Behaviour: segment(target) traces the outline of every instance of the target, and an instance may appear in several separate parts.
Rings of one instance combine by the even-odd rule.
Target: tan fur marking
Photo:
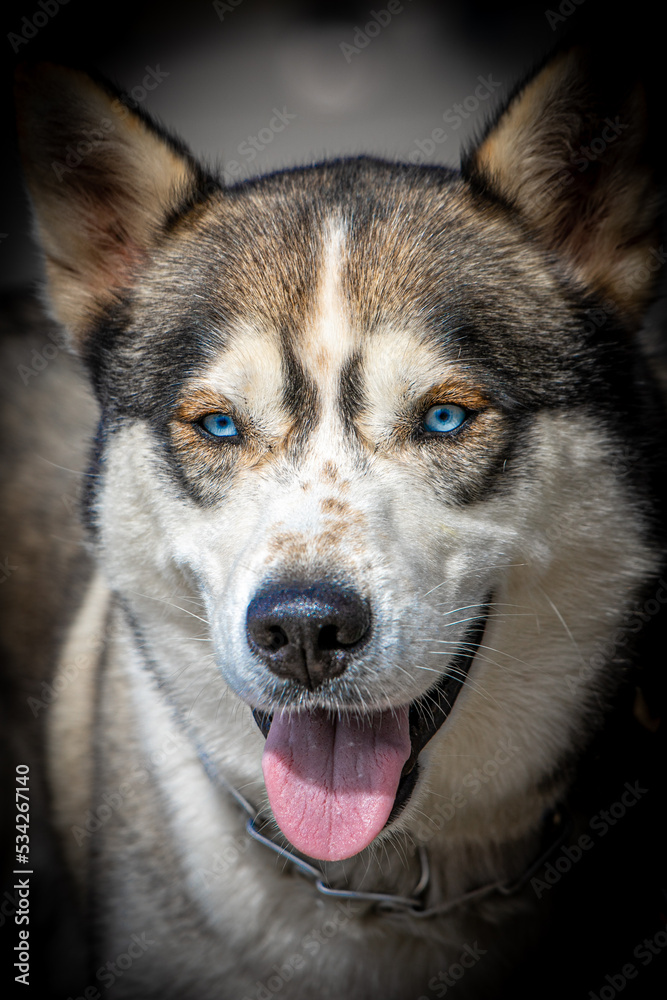
[[[349,504],[334,497],[329,497],[321,501],[320,506],[323,513],[330,514],[348,515],[352,509]]]
[[[324,556],[341,545],[345,538],[346,530],[344,524],[338,524],[335,528],[319,533],[315,541],[315,549],[318,554]],[[350,551],[355,551],[353,545]]]
[[[322,474],[323,478],[327,479],[334,483],[339,483],[340,479],[338,470],[335,464],[330,461],[326,461],[322,467]]]
[[[511,195],[510,181],[517,185],[517,179],[535,168],[533,163],[526,163],[526,153],[525,142],[516,141],[535,134],[535,125],[540,119],[548,103],[559,94],[562,81],[575,59],[575,54],[571,52],[561,54],[546,66],[542,71],[513,101],[497,126],[476,153],[477,164],[492,178],[496,180],[505,195]]]
[[[180,400],[175,411],[176,419],[191,424],[209,413],[217,412],[232,413],[233,407],[227,399],[207,386],[198,387],[190,386],[185,397]]]
[[[283,573],[291,567],[299,567],[308,564],[312,557],[313,546],[311,541],[307,539],[299,532],[284,531],[276,534],[268,540],[267,555],[264,561],[265,565],[275,564],[278,559]]]
[[[258,468],[273,461],[277,452],[283,451],[288,446],[285,437],[266,436],[252,424],[245,413],[239,411],[224,394],[208,386],[190,383],[176,407],[170,426],[171,438],[186,478],[211,501],[219,498],[220,491],[227,489],[230,473]],[[241,439],[208,438],[196,425],[205,415],[216,412],[231,414],[241,435]]]
[[[453,403],[474,410],[481,410],[489,405],[489,399],[472,381],[457,373],[452,373],[441,383],[430,390],[424,397],[424,406],[429,407],[439,404]]]

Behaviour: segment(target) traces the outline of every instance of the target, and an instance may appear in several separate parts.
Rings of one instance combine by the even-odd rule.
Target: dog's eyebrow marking
[[[268,427],[286,429],[290,420],[284,404],[285,383],[284,364],[284,353],[275,330],[260,328],[239,320],[231,331],[225,348],[219,352],[195,387],[200,398],[204,390],[210,390],[212,404],[216,393],[241,410],[260,418]],[[190,387],[186,385],[186,391],[190,392]]]
[[[213,388],[205,384],[199,385],[191,383],[187,385],[187,390],[179,400],[175,409],[176,418],[184,422],[192,422],[207,412],[224,411],[229,407],[222,393],[215,392]]]
[[[477,386],[473,380],[453,371],[439,384],[432,387],[425,395],[425,404],[430,405],[439,402],[455,402],[473,409],[481,409],[489,405],[489,400],[486,394]]]

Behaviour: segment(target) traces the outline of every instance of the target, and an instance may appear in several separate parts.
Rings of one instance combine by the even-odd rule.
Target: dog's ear
[[[464,157],[462,171],[475,187],[511,205],[549,248],[565,256],[586,286],[615,303],[630,325],[639,320],[652,293],[658,263],[655,252],[660,201],[652,167],[644,88],[637,81],[624,82],[623,64],[594,55],[580,46],[559,52],[515,94],[477,147]]]
[[[80,71],[48,64],[20,68],[16,81],[19,144],[34,210],[38,237],[45,255],[49,297],[55,317],[68,329],[75,346],[80,344],[102,310],[134,283],[170,212],[207,185],[204,173],[183,146],[156,126],[146,115],[132,111],[120,93]]]

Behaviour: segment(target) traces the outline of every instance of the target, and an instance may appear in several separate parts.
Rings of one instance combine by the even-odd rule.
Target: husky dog
[[[457,171],[359,157],[326,162],[224,186],[146,114],[133,112],[111,86],[76,70],[44,65],[22,71],[18,82],[19,138],[46,270],[48,307],[90,379],[100,419],[81,502],[94,564],[60,646],[46,719],[49,792],[54,822],[89,919],[91,995],[182,1000],[260,1000],[265,997],[408,1000],[440,996],[497,997],[548,924],[551,885],[595,843],[571,795],[588,748],[627,682],[641,604],[659,592],[665,550],[660,518],[658,393],[638,332],[655,287],[659,205],[643,91],[583,48],[561,49],[514,94]],[[620,783],[617,796],[628,811],[645,789]],[[636,712],[651,726],[645,697]]]

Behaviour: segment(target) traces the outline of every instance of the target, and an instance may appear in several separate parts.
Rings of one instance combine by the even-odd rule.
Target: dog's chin
[[[448,718],[462,689],[482,640],[488,618],[489,600],[469,626],[459,647],[434,685],[407,706],[397,706],[379,713],[356,713],[352,721],[335,720],[334,714],[321,710],[296,712],[289,716],[274,714],[265,710],[253,709],[254,720],[267,740],[263,764],[269,798],[278,824],[287,838],[303,853],[321,860],[340,860],[358,853],[383,829],[396,820],[408,803],[420,777],[420,754]],[[320,845],[320,853],[314,853],[314,846],[318,844],[317,815],[328,813],[332,801],[348,798],[357,798],[355,819],[348,830],[341,826],[340,845],[330,840]],[[308,832],[303,836],[300,828],[291,829],[291,803],[284,800],[291,797],[300,800],[300,824],[304,825],[303,814],[312,814],[305,822]],[[373,834],[366,844],[361,828],[365,822]],[[336,777],[319,780],[319,773],[338,770]]]

